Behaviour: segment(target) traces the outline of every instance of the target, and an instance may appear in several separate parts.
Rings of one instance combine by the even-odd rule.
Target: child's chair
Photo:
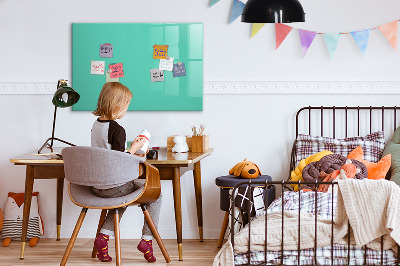
[[[149,213],[144,204],[151,203],[158,199],[161,189],[159,174],[158,170],[145,162],[139,165],[144,173],[140,176],[145,176],[145,184],[143,188],[123,197],[111,198],[103,198],[95,196],[91,190],[91,186],[111,186],[130,181],[134,175],[139,176],[138,161],[142,162],[139,157],[118,151],[92,147],[75,147],[63,148],[62,153],[64,164],[65,179],[69,181],[69,192],[70,198],[74,204],[83,208],[71,237],[60,265],[65,265],[70,254],[75,241],[88,209],[102,209],[96,237],[97,237],[102,226],[108,209],[115,209],[130,205],[139,205],[142,209],[146,220],[150,227],[167,263],[171,261],[164,245]],[[116,265],[121,265],[120,231],[118,210],[117,209],[114,218]],[[92,257],[95,257],[96,251],[94,248]]]

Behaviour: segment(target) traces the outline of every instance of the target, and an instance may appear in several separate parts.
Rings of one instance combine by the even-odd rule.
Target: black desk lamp
[[[53,153],[53,141],[56,140],[74,147],[75,145],[63,140],[54,137],[55,127],[57,108],[60,107],[62,108],[71,106],[78,102],[80,95],[72,88],[67,86],[67,80],[63,80],[59,80],[57,85],[57,89],[53,96],[52,102],[55,107],[54,113],[53,124],[52,134],[51,138],[48,138],[39,150],[38,154],[46,147],[50,148]],[[49,145],[49,140],[51,142]]]
[[[305,22],[305,16],[303,8],[301,4],[298,0],[249,0],[245,5],[242,14],[241,21],[249,23],[280,23],[301,22]]]

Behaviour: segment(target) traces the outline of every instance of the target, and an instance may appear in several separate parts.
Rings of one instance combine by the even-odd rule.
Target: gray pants
[[[121,197],[129,194],[137,190],[142,188],[144,186],[144,182],[140,182],[133,180],[121,186],[107,189],[98,189],[93,187],[93,194],[99,197],[106,198]],[[159,218],[162,201],[162,195],[160,194],[159,198],[154,202],[150,204],[145,204],[153,220],[156,227],[158,228]],[[114,236],[114,219],[115,209],[110,209],[112,210],[108,210],[106,218],[100,232],[101,233],[111,236]],[[145,220],[142,232],[142,239],[151,240],[153,235],[149,226]],[[119,218],[121,219],[127,207],[121,207],[123,208],[118,208]]]

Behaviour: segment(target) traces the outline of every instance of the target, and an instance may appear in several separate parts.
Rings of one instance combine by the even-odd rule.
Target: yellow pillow
[[[302,175],[302,171],[306,165],[307,165],[312,162],[318,161],[323,157],[327,155],[333,154],[333,152],[326,150],[319,152],[310,156],[305,159],[301,160],[296,168],[291,172],[290,181],[299,181],[299,180],[303,181]],[[295,191],[298,191],[298,185],[292,184],[291,186],[293,187]]]

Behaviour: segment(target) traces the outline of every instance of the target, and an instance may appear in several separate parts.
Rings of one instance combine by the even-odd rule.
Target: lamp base
[[[46,148],[50,148],[51,152],[53,152],[53,147],[52,149],[53,143],[53,141],[56,140],[63,143],[67,144],[71,146],[76,146],[76,145],[60,139],[58,138],[50,137],[52,138],[48,138],[38,151],[38,154],[40,154],[42,150],[46,147]],[[51,144],[48,143],[51,141]]]

